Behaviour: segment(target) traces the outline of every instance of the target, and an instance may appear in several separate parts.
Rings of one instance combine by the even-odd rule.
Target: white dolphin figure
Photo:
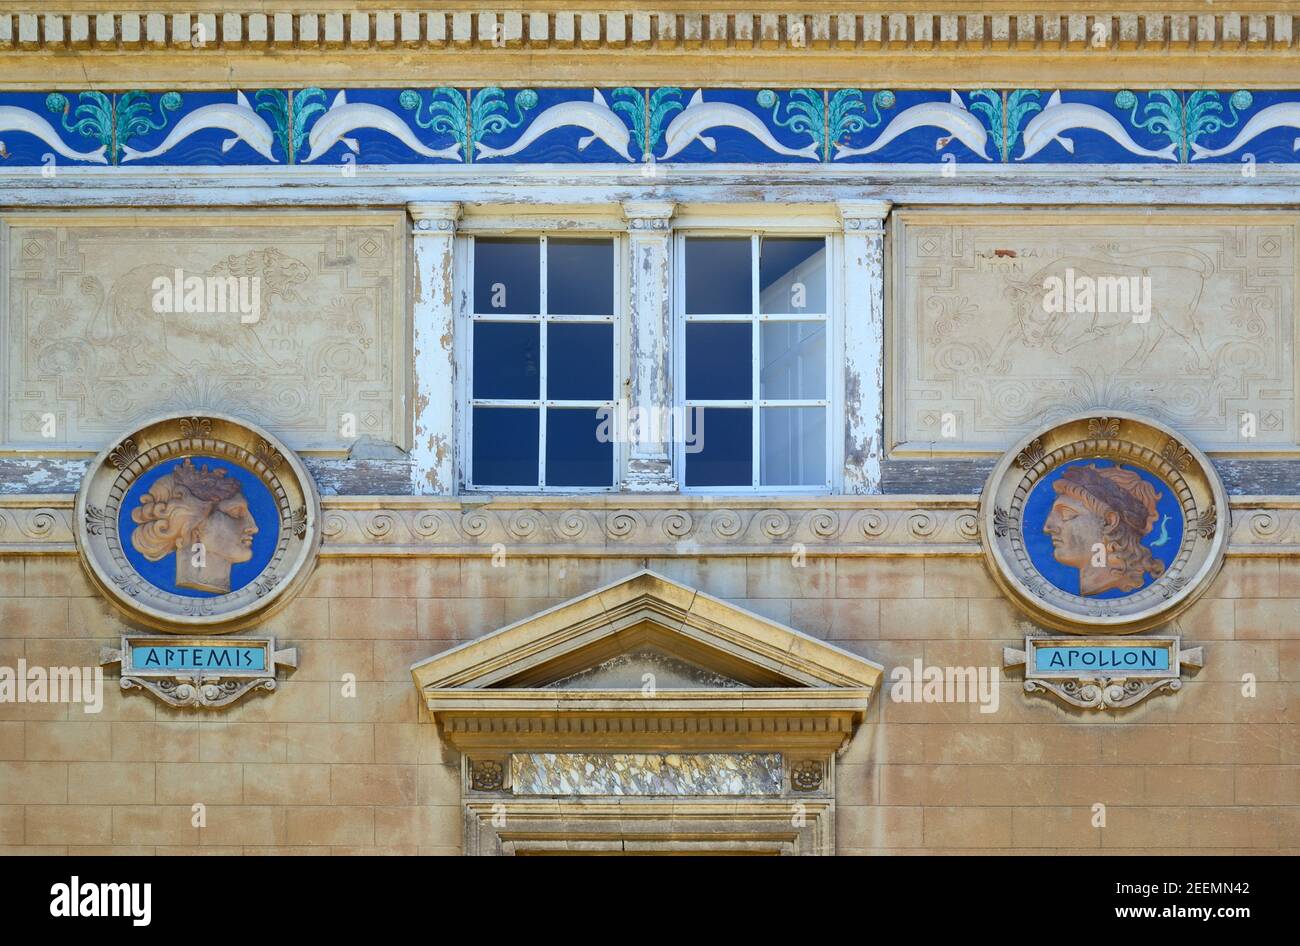
[[[1059,90],[1053,92],[1044,108],[1026,124],[1023,135],[1024,146],[1022,154],[1015,160],[1023,161],[1040,151],[1055,139],[1071,154],[1075,153],[1072,139],[1061,137],[1061,132],[1073,128],[1084,128],[1105,134],[1126,150],[1133,154],[1173,161],[1177,161],[1176,144],[1155,150],[1145,148],[1136,143],[1116,118],[1101,108],[1083,103],[1062,104]]]
[[[935,151],[942,150],[954,139],[961,141],[966,147],[986,160],[991,160],[987,153],[988,132],[981,121],[969,111],[956,91],[952,90],[949,102],[926,102],[907,108],[894,117],[881,134],[868,146],[861,148],[850,148],[837,145],[834,160],[878,151],[899,136],[920,127],[935,126],[943,129],[948,133],[936,140]]]
[[[722,126],[737,128],[753,136],[771,151],[788,156],[818,159],[819,142],[813,142],[801,148],[788,148],[776,140],[760,116],[742,107],[728,103],[703,103],[702,90],[697,90],[686,107],[672,119],[665,132],[666,151],[656,160],[665,160],[679,153],[693,141],[698,139],[709,151],[716,151],[715,139],[700,134],[706,129]]]
[[[0,132],[15,131],[26,133],[41,139],[55,152],[71,160],[107,164],[106,145],[89,152],[79,152],[72,149],[65,143],[52,125],[38,114],[28,109],[12,106],[0,106]]]
[[[160,145],[148,151],[139,151],[124,144],[122,162],[155,157],[169,151],[184,139],[201,130],[216,128],[231,132],[233,137],[225,139],[220,146],[224,154],[242,139],[255,151],[274,163],[278,160],[272,155],[273,132],[270,126],[250,105],[242,91],[236,91],[236,103],[218,103],[200,107],[182,117]]]
[[[1259,111],[1250,118],[1230,144],[1219,149],[1207,149],[1194,143],[1190,145],[1192,153],[1191,161],[1225,155],[1238,149],[1257,136],[1275,128],[1284,127],[1300,128],[1300,102],[1287,102],[1270,106]],[[1292,147],[1293,151],[1300,149],[1300,138],[1295,138]]]
[[[560,127],[576,125],[592,133],[579,139],[577,146],[580,152],[597,140],[601,140],[627,161],[633,160],[629,153],[630,131],[613,110],[609,108],[599,90],[593,90],[592,100],[559,103],[542,111],[514,143],[498,150],[476,141],[476,158],[483,159],[505,157],[521,152],[542,136]]]
[[[308,136],[310,151],[302,163],[314,161],[340,141],[354,153],[359,153],[359,143],[346,135],[360,128],[372,128],[386,133],[396,138],[413,151],[426,157],[461,161],[460,144],[456,143],[442,149],[431,149],[419,141],[408,124],[389,109],[368,103],[348,104],[345,92],[341,90],[328,110],[313,124]]]

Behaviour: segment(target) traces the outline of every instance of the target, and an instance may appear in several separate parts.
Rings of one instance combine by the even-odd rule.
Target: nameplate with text
[[[252,690],[274,691],[277,687],[277,669],[297,667],[297,649],[277,649],[273,638],[203,639],[180,642],[174,637],[143,637],[123,636],[119,648],[106,648],[101,664],[121,664],[121,689],[143,688],[170,705],[207,708],[215,708],[228,705]]]
[[[1174,691],[1181,689],[1183,668],[1200,668],[1204,662],[1203,647],[1182,649],[1178,636],[1128,638],[1025,638],[1024,649],[1004,648],[1003,668],[1024,667],[1024,691],[1051,693],[1068,704],[1082,708],[1105,710],[1130,706],[1161,690]]]

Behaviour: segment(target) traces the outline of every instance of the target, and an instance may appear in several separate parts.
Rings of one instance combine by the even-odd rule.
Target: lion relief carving
[[[147,376],[165,372],[186,376],[197,366],[253,373],[289,368],[268,349],[264,335],[271,324],[274,301],[305,302],[298,290],[312,274],[308,265],[271,246],[228,256],[204,272],[182,271],[186,279],[197,276],[219,280],[257,280],[256,289],[261,310],[255,324],[242,323],[238,310],[209,312],[159,311],[155,304],[158,281],[174,282],[178,266],[166,264],[145,264],[130,269],[111,283],[86,329],[87,340],[102,353],[112,352],[122,374]]]

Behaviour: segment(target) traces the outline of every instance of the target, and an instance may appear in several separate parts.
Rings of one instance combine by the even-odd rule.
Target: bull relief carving
[[[1135,217],[1123,214],[952,214],[916,212],[898,215],[896,238],[894,413],[890,435],[898,455],[943,448],[962,453],[998,453],[1034,428],[1097,405],[1145,413],[1183,431],[1202,449],[1245,452],[1296,448],[1294,283],[1295,217],[1276,214]],[[957,437],[942,437],[945,412],[954,415]],[[1242,435],[1244,412],[1254,414],[1255,436]]]
[[[295,449],[347,449],[339,433],[342,413],[355,414],[357,434],[406,446],[405,233],[400,214],[317,215],[261,213],[218,216],[155,214],[129,217],[13,215],[0,224],[7,233],[8,304],[0,307],[0,329],[13,343],[1,370],[7,403],[0,446],[50,446],[41,436],[41,415],[53,411],[66,448],[97,450],[142,419],[170,409],[216,408],[253,418]]]

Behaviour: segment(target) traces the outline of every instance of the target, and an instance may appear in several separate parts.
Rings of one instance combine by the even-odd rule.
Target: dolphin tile
[[[473,162],[558,163],[628,163],[640,160],[641,152],[637,121],[643,125],[645,102],[642,90],[626,88],[516,89],[489,87],[470,91]]]
[[[120,120],[120,164],[194,166],[266,164],[283,161],[282,155],[276,153],[275,127],[265,112],[255,109],[257,90],[234,90],[218,92],[147,93],[127,104],[135,113]],[[118,114],[122,115],[123,101],[118,98]]]
[[[955,159],[959,162],[992,162],[1001,160],[997,143],[990,134],[990,116],[975,104],[985,101],[977,93],[950,91],[913,91],[863,90],[863,120],[837,137],[830,150],[831,161],[865,163],[932,163]]]
[[[1188,119],[1189,163],[1300,163],[1300,91],[1225,91],[1186,92]]]
[[[1084,91],[1036,90],[1041,92],[1042,107],[1027,118],[1021,130],[1019,146],[1010,153],[1012,162],[1043,163],[1176,163],[1184,159],[1183,102],[1182,94],[1169,90],[1141,91]]]
[[[661,144],[653,153],[657,161],[713,163],[810,163],[821,161],[825,152],[825,93],[821,90],[804,89],[782,90],[691,89],[682,91],[683,108],[673,113],[665,125]],[[650,92],[652,97],[664,90]]]
[[[448,88],[405,89],[320,89],[295,92],[294,125],[299,141],[295,151],[295,163],[337,165],[352,161],[358,164],[395,164],[463,162],[466,130],[463,92]],[[307,105],[311,112],[298,127],[305,93],[320,92]]]
[[[112,97],[103,93],[52,92],[48,93],[7,93],[0,95],[0,168],[108,164],[112,162],[113,118]]]

